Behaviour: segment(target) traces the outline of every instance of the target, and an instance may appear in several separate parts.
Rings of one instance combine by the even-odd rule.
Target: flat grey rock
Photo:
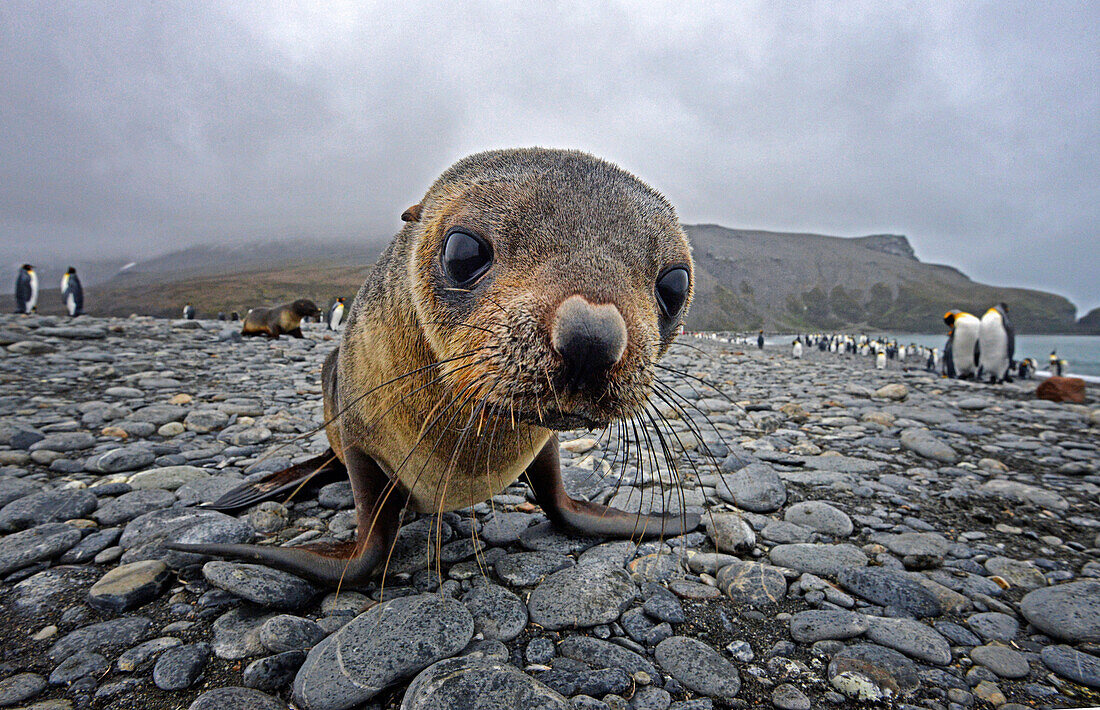
[[[774,566],[756,562],[738,561],[725,566],[718,571],[717,580],[718,586],[734,601],[745,603],[758,608],[776,606],[783,598],[787,589],[786,580],[781,570]]]
[[[1100,581],[1080,581],[1030,591],[1020,602],[1020,611],[1029,622],[1048,635],[1073,643],[1100,643]]]
[[[735,472],[723,475],[717,487],[718,494],[722,499],[732,503],[741,509],[759,513],[768,513],[779,509],[786,501],[787,494],[785,485],[772,466],[762,462],[756,462],[748,465]]]
[[[854,527],[850,517],[844,512],[824,501],[806,501],[790,505],[784,513],[784,520],[823,534],[841,538],[845,538],[852,534]]]
[[[1100,657],[1082,652],[1065,645],[1055,645],[1044,648],[1040,654],[1042,662],[1057,675],[1090,688],[1100,688]]]
[[[933,593],[903,572],[897,570],[880,567],[866,567],[843,569],[837,577],[839,583],[845,590],[879,605],[890,606],[905,610],[917,618],[938,616],[944,611],[941,602]]]
[[[910,660],[896,651],[873,644],[859,644],[842,648],[832,659],[828,667],[828,677],[832,686],[848,697],[864,701],[894,699],[909,695],[919,688],[920,682],[917,666]]]
[[[82,537],[79,528],[63,523],[47,523],[0,538],[0,576],[41,561],[57,557],[78,543]]]
[[[0,512],[0,531],[16,531],[39,525],[87,517],[98,505],[98,500],[95,494],[86,489],[55,489],[22,497],[7,504]]]
[[[929,625],[912,619],[896,618],[870,617],[866,638],[875,643],[901,652],[914,659],[935,665],[947,666],[952,660],[950,643]]]
[[[224,687],[208,691],[201,695],[189,706],[188,710],[287,710],[287,705],[283,701],[254,689],[235,687]]]
[[[511,710],[521,708],[535,710],[573,710],[574,706],[563,696],[511,665],[474,658],[464,657],[439,661],[423,670],[409,685],[401,705],[401,710],[465,710],[474,706],[479,710]]]
[[[202,569],[203,577],[211,584],[263,607],[286,609],[296,609],[304,607],[320,590],[311,583],[292,574],[261,565],[221,561],[212,561],[205,564]]]
[[[855,612],[839,610],[809,610],[795,613],[790,620],[790,633],[794,640],[803,643],[811,643],[822,640],[845,639],[861,635],[870,627],[866,616]]]
[[[851,544],[797,543],[775,546],[769,552],[769,558],[773,564],[823,577],[836,578],[843,570],[862,567],[868,564],[868,557],[857,547]]]
[[[456,654],[464,648],[473,636],[474,621],[466,607],[458,601],[433,594],[394,599],[372,607],[313,648],[294,680],[294,696],[305,710],[345,710],[370,700],[385,687],[419,672],[433,663]]]
[[[48,657],[54,660],[62,660],[79,651],[88,651],[106,653],[117,651],[133,645],[147,637],[152,627],[151,619],[143,617],[126,617],[89,625],[70,632],[52,645],[47,652]]]
[[[714,649],[702,642],[692,638],[681,636],[674,636],[660,642],[655,649],[655,658],[663,669],[686,687],[698,693],[723,699],[732,699],[739,693],[741,684],[738,671],[730,662],[720,656]]]
[[[573,567],[558,571],[548,577],[535,588],[527,602],[531,620],[545,628],[556,630],[575,627],[588,627],[615,621],[636,596],[637,590],[625,570],[604,565],[591,564]]]
[[[514,593],[498,585],[487,584],[473,588],[463,596],[461,601],[468,609],[473,617],[476,633],[480,633],[487,639],[494,639],[507,642],[519,635],[526,626],[528,619],[527,607]]]

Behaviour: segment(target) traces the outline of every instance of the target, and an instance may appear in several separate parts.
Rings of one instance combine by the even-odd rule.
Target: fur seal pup
[[[298,299],[291,303],[269,308],[257,308],[249,310],[244,320],[241,335],[246,336],[256,336],[265,335],[275,340],[282,334],[286,334],[296,338],[304,338],[300,326],[303,318],[321,316],[321,311],[315,303],[308,299]]]
[[[462,509],[488,499],[526,473],[537,501],[554,524],[570,533],[618,537],[678,535],[696,528],[701,516],[683,513],[670,516],[636,514],[569,497],[563,485],[556,432],[582,426],[601,427],[645,411],[660,360],[677,334],[694,292],[691,249],[673,208],[662,195],[625,170],[583,152],[535,148],[484,152],[467,157],[443,172],[420,201],[402,214],[405,224],[371,270],[351,306],[338,348],[327,357],[322,372],[326,429],[331,448],[326,454],[227,494],[212,507],[234,509],[293,488],[318,471],[345,471],[351,482],[357,516],[357,541],[295,548],[228,544],[170,544],[176,550],[244,559],[274,566],[328,585],[362,585],[387,558],[407,507],[429,514]]]

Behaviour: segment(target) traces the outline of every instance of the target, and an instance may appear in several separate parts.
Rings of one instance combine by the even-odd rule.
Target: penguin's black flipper
[[[347,477],[347,471],[344,465],[335,455],[332,449],[328,449],[324,454],[282,470],[274,472],[256,481],[244,484],[229,491],[213,502],[204,504],[200,507],[217,510],[238,510],[262,501],[289,497],[300,488],[306,485],[315,485],[340,481]]]

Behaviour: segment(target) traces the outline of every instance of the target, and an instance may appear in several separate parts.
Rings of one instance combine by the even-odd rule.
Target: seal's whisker
[[[678,496],[680,505],[679,515],[682,527],[686,528],[687,517],[686,512],[687,503],[683,488],[682,480],[676,460],[675,453],[671,451],[661,429],[662,422],[670,434],[679,441],[678,436],[671,425],[651,403],[648,402],[644,410],[652,423],[659,440],[665,458],[670,470],[671,484]],[[662,490],[662,500],[664,500],[664,494]]]
[[[728,395],[721,386],[717,384],[682,370],[658,363],[654,363],[654,367],[673,374],[696,381],[714,390],[716,394],[727,400],[731,405],[744,414],[745,409]],[[687,383],[696,393],[701,395],[697,389],[689,383]]]
[[[391,478],[395,481],[399,480],[399,473],[425,438],[433,429],[445,412],[459,400],[465,392],[477,384],[477,379],[467,385],[450,399],[443,408],[434,415],[430,423],[425,426],[410,449],[394,472]],[[443,434],[439,435],[433,448],[413,483],[407,487],[411,494],[414,489],[427,464],[442,438]],[[391,544],[382,573],[382,589],[380,593],[384,592],[385,579],[397,540],[396,536]],[[371,525],[372,531],[383,504],[394,489],[390,488],[383,497],[372,520]],[[444,427],[448,426],[472,395],[463,401]],[[408,509],[409,503],[408,499],[402,508],[400,518],[403,518]]]
[[[496,386],[495,382],[490,384],[488,390],[471,410],[465,426],[460,429],[460,434],[455,444],[447,467],[441,477],[443,485],[439,497],[439,510],[437,516],[437,543],[436,550],[437,572],[442,580],[441,559],[442,533],[441,535],[443,506],[454,466],[460,450],[465,444],[469,434],[473,430],[471,422],[484,410],[489,395],[491,395]],[[485,380],[482,380],[482,385],[486,384]]]
[[[678,411],[696,439],[703,445],[705,457],[715,466],[716,472],[720,474],[717,458],[710,452],[710,448],[703,438],[702,433],[692,416],[686,411],[685,407],[677,402],[675,398],[678,398],[697,411],[707,423],[723,445],[730,447],[725,437],[719,430],[708,414],[692,402],[678,393],[675,389],[660,381],[654,381],[662,386],[663,390],[654,389],[654,393],[669,406]]]
[[[473,356],[478,352],[487,349],[492,349],[488,346],[482,346],[458,355],[423,366],[394,377],[360,394],[330,418],[311,430],[295,436],[264,454],[251,465],[254,466],[270,458],[290,445],[303,439],[313,436],[338,420],[352,407],[365,397],[382,388],[396,383],[406,378],[428,369],[436,367],[465,358]]]

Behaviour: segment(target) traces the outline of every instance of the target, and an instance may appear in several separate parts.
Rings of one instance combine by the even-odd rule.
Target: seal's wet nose
[[[551,333],[551,342],[554,349],[563,359],[565,379],[574,389],[603,382],[608,371],[621,360],[627,344],[626,324],[618,308],[613,303],[593,304],[579,295],[573,295],[563,301],[555,312]]]

